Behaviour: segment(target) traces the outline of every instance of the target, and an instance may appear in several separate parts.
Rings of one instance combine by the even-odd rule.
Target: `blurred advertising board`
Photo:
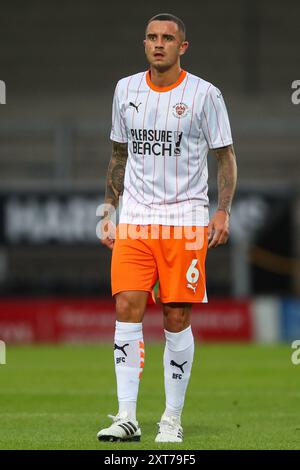
[[[104,194],[103,190],[95,188],[76,189],[76,186],[69,186],[62,190],[52,190],[46,186],[43,190],[14,191],[0,192],[0,244],[5,246],[30,245],[66,245],[79,244],[90,245],[97,244],[96,229],[99,218],[96,214],[97,207],[103,202]],[[290,210],[290,201],[291,195],[290,191],[271,190],[241,187],[235,197],[231,218],[231,239],[236,242],[243,241],[251,242],[256,238],[271,232],[273,243],[276,233],[280,238],[280,229],[284,220],[286,239],[290,230],[288,221]],[[212,187],[210,213],[215,210],[215,200],[216,192]]]
[[[112,341],[114,332],[115,316],[114,302],[110,299],[92,298],[77,298],[50,299],[0,299],[0,338],[8,344],[55,343],[73,343],[98,342],[103,340]],[[219,300],[211,300],[209,304],[203,304],[195,305],[193,310],[192,325],[195,338],[199,341],[228,341],[247,342],[253,340],[253,329],[250,305],[249,301]],[[144,323],[144,334],[146,339],[153,340],[163,340],[163,317],[161,305],[149,305],[146,312]]]
[[[291,342],[295,340],[300,339],[300,299],[283,299],[281,306],[282,307],[281,314],[281,326],[282,340],[289,342]]]
[[[0,244],[12,246],[19,245],[25,246],[30,245],[48,245],[97,244],[96,229],[97,220],[96,209],[101,202],[101,197],[95,192],[78,192],[74,191],[61,192],[35,192],[0,194]]]

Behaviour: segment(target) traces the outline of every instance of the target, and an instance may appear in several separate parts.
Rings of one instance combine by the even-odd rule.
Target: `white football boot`
[[[159,431],[155,439],[155,442],[176,442],[178,443],[183,442],[183,429],[181,425],[180,420],[174,416],[171,417],[163,415],[161,419],[160,423],[158,423],[159,427]]]
[[[108,415],[108,417],[112,419],[113,423],[110,427],[103,429],[98,432],[97,437],[99,441],[120,442],[127,441],[140,441],[141,435],[141,431],[139,425],[137,421],[129,418],[127,412],[125,411],[116,416]]]

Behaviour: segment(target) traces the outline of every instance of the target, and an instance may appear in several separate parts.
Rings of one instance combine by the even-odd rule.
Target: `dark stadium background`
[[[131,455],[138,448],[159,451],[207,449],[299,449],[300,349],[300,58],[299,28],[300,4],[298,0],[157,1],[145,2],[138,1],[62,0],[1,0],[0,7],[0,449],[128,449]],[[116,83],[120,78],[146,69],[142,40],[147,19],[160,12],[170,12],[182,18],[186,25],[190,47],[182,62],[183,68],[210,81],[222,90],[229,112],[238,162],[238,186],[231,217],[231,236],[228,245],[209,252],[207,259],[207,287],[209,303],[194,307],[192,322],[196,344],[194,364],[183,416],[185,440],[181,445],[155,445],[156,425],[164,406],[163,369],[163,328],[160,307],[148,304],[144,325],[146,358],[138,405],[138,417],[143,433],[141,442],[111,446],[97,441],[95,434],[109,422],[106,415],[117,411],[113,356],[114,307],[110,294],[110,253],[96,239],[96,207],[103,201],[106,171],[112,149],[109,139],[112,97]],[[212,154],[208,155],[211,211],[216,205],[216,161]]]
[[[0,37],[0,79],[6,83],[6,103],[0,106],[0,316],[6,322],[20,311],[14,303],[9,311],[1,302],[17,300],[20,307],[22,302],[49,299],[110,299],[110,252],[99,243],[95,235],[96,207],[103,199],[106,170],[110,156],[109,134],[113,91],[118,79],[146,68],[142,42],[146,20],[160,11],[172,12],[185,20],[190,47],[182,62],[184,68],[214,83],[222,90],[229,111],[238,162],[239,182],[232,214],[232,236],[228,245],[209,252],[207,263],[208,296],[211,300],[251,302],[259,298],[276,300],[278,315],[289,316],[289,303],[281,299],[288,299],[292,302],[295,337],[299,337],[300,253],[300,199],[299,188],[300,166],[300,106],[292,103],[292,83],[299,78],[299,2],[291,0],[285,2],[264,0],[215,2],[175,1],[141,3],[136,1],[103,3],[98,1],[29,1],[1,2]],[[213,155],[209,155],[210,193],[213,208],[216,197],[216,164]],[[276,336],[285,337],[280,330]],[[15,339],[13,332],[8,338]]]

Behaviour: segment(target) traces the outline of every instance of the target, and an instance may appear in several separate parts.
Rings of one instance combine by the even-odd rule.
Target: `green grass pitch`
[[[138,415],[142,431],[141,443],[99,443],[96,438],[97,431],[110,423],[107,414],[115,414],[117,409],[115,390],[112,349],[111,345],[87,346],[65,346],[7,347],[7,365],[0,365],[0,449],[134,449],[163,450],[184,449],[188,450],[205,449],[300,449],[300,367],[291,363],[292,350],[289,345],[271,346],[243,345],[198,345],[195,352],[195,359],[183,417],[185,440],[183,444],[155,444],[156,426],[164,407],[163,374],[162,363],[163,345],[146,343],[146,357],[145,368],[140,388]]]

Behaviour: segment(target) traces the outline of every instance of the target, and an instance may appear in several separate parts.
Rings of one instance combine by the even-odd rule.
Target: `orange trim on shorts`
[[[178,78],[175,83],[169,86],[164,87],[160,87],[153,84],[150,77],[150,71],[148,70],[146,74],[146,81],[148,86],[153,90],[159,92],[167,92],[175,88],[181,84],[185,78],[187,74],[187,72],[183,70],[181,70],[181,72]]]

